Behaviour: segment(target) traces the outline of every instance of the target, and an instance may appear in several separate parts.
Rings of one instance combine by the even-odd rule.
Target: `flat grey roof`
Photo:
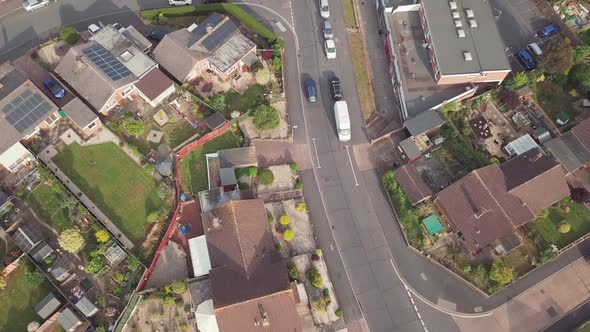
[[[74,98],[71,102],[64,106],[62,109],[68,116],[73,122],[81,128],[84,128],[99,117],[85,104],[78,98]]]
[[[415,136],[422,134],[428,131],[436,128],[440,126],[446,122],[441,117],[436,110],[428,110],[408,120],[404,124],[404,126],[410,134],[410,135]]]
[[[67,331],[68,331],[81,324],[82,323],[80,319],[78,317],[70,308],[65,308],[57,318],[58,323]]]
[[[258,164],[255,146],[246,147],[227,149],[218,151],[218,153],[220,164],[220,168],[228,168],[254,166]]]
[[[479,73],[485,71],[500,71],[511,70],[505,52],[505,46],[500,36],[489,2],[480,0],[453,0],[457,8],[451,11],[450,1],[434,0],[423,0],[422,5],[432,38],[432,42],[441,75],[447,75],[471,73]],[[466,61],[463,52],[470,52],[472,61]],[[463,30],[465,37],[459,38],[457,29]],[[473,18],[468,18],[467,9],[473,11]],[[469,20],[475,20],[477,27],[471,27]],[[452,11],[458,12],[459,18],[453,18]],[[456,27],[455,20],[462,22],[460,27]]]
[[[407,138],[399,143],[399,145],[403,150],[407,157],[411,160],[412,160],[422,155],[412,138]]]
[[[561,163],[568,173],[572,172],[590,162],[590,152],[573,133],[570,131],[559,137],[553,139],[545,143],[544,147],[548,149],[551,154]]]
[[[51,292],[45,296],[34,308],[37,313],[42,319],[46,319],[59,309],[61,307],[61,303]]]

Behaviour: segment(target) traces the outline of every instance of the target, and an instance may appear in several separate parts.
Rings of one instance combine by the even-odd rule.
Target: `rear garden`
[[[53,160],[85,194],[137,245],[141,245],[150,227],[150,222],[154,222],[166,217],[172,205],[172,197],[163,197],[159,194],[158,185],[152,177],[151,172],[147,172],[113,143],[85,146],[73,144],[65,148]]]
[[[554,245],[559,249],[561,249],[590,232],[590,210],[584,205],[573,202],[570,198],[566,198],[557,204],[541,212],[539,218],[527,226],[529,228],[536,243],[540,245]]]

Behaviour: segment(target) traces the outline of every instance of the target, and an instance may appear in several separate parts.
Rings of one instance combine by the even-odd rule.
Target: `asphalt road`
[[[581,327],[584,323],[590,320],[590,301],[580,306],[563,317],[552,325],[544,329],[542,332],[574,332],[577,328]]]

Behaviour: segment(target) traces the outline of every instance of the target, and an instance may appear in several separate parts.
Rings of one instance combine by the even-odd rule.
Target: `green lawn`
[[[264,87],[258,84],[255,84],[249,88],[241,95],[234,90],[230,90],[230,91],[226,93],[225,98],[226,108],[223,113],[224,117],[230,118],[230,113],[235,110],[241,111],[239,113],[244,113],[255,108],[264,102]]]
[[[161,127],[153,121],[146,122],[144,133],[136,138],[131,136],[129,139],[129,143],[137,147],[142,154],[147,155],[152,149],[156,150],[160,144],[164,143],[173,148],[179,145],[197,133],[202,129],[192,127],[188,122],[183,120],[176,123],[169,123]],[[164,132],[164,135],[160,143],[155,143],[147,141],[147,137],[151,129],[153,129]]]
[[[573,202],[568,198],[561,203],[554,207],[549,208],[549,212],[546,218],[539,218],[530,224],[536,238],[550,244],[555,244],[558,248],[562,248],[584,235],[590,232],[590,212],[585,206]],[[562,235],[558,230],[559,225],[563,220],[571,225],[571,231]],[[569,212],[566,213],[567,208],[569,208]]]
[[[344,17],[345,24],[347,28],[357,28],[358,26],[357,24],[355,10],[353,1],[356,1],[354,0],[342,0],[343,15]]]
[[[230,130],[220,136],[187,154],[182,160],[179,167],[183,192],[197,193],[208,188],[208,178],[205,154],[216,152],[220,150],[238,147],[239,145],[237,140],[233,133]]]
[[[25,280],[24,276],[26,267],[22,264],[8,276],[6,289],[0,291],[0,320],[0,331],[25,331],[28,324],[32,321],[42,322],[40,317],[35,313],[34,306],[44,297],[49,293],[50,287],[46,281],[42,286],[33,287]]]
[[[574,98],[567,93],[563,88],[556,83],[548,80],[538,83],[536,89],[536,97],[539,104],[550,118],[555,122],[560,113],[565,112],[573,119],[577,114],[573,106]]]
[[[354,73],[360,102],[361,110],[365,122],[369,122],[375,115],[375,104],[371,81],[369,77],[367,62],[365,55],[362,36],[360,32],[349,32],[348,34],[349,44],[352,56]]]
[[[136,244],[141,245],[147,225],[146,217],[149,213],[157,211],[163,206],[163,202],[157,195],[156,184],[154,180],[144,172],[142,168],[128,156],[114,143],[101,144],[83,147],[77,144],[70,145],[54,158],[54,161],[87,196]]]
[[[40,184],[30,192],[26,199],[27,203],[31,206],[39,218],[48,224],[59,233],[73,226],[73,225],[68,215],[68,209],[61,206],[64,196],[61,194],[54,191],[52,187],[46,184]]]

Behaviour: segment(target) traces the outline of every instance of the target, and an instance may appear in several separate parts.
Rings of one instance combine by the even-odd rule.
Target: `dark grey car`
[[[317,101],[317,93],[315,81],[312,79],[306,79],[304,82],[305,88],[307,95],[308,101],[313,103]]]

